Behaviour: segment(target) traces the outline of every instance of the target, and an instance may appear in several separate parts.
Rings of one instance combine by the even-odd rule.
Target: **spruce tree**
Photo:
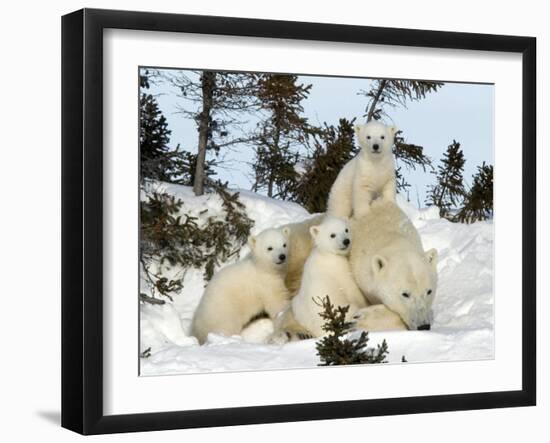
[[[269,197],[287,199],[293,192],[297,182],[298,174],[296,166],[300,158],[300,148],[306,146],[310,135],[314,130],[303,115],[303,108],[301,103],[309,94],[312,85],[297,84],[297,75],[275,74],[265,74],[260,76],[258,80],[257,93],[260,109],[266,116],[258,125],[257,132],[253,144],[256,156],[252,165],[254,177],[253,191],[264,190]]]
[[[173,167],[176,172],[170,180],[173,183],[189,186],[193,186],[195,180],[195,176],[197,168],[198,154],[183,150],[179,150],[179,144],[177,150],[172,158]],[[203,175],[205,183],[209,184],[214,182],[215,171],[214,169],[219,163],[214,159],[209,159],[204,163]]]
[[[451,220],[455,217],[451,212],[463,199],[465,195],[465,190],[463,182],[463,172],[465,161],[464,155],[459,143],[455,139],[447,149],[435,174],[437,183],[430,187],[426,201],[427,205],[434,205],[439,207],[440,216]]]
[[[210,215],[206,209],[200,217],[182,214],[183,202],[172,195],[148,189],[140,204],[140,260],[143,277],[149,284],[154,299],[159,295],[170,298],[182,289],[183,278],[166,278],[156,265],[167,263],[171,266],[179,265],[184,269],[203,268],[205,280],[210,280],[217,266],[238,256],[241,248],[246,244],[253,222],[246,213],[245,206],[239,199],[239,193],[230,192],[225,184],[218,182],[211,184],[221,203],[222,213]],[[141,294],[141,301],[151,303],[146,294]]]
[[[168,128],[166,119],[160,110],[156,98],[145,91],[150,87],[148,78],[145,72],[140,75],[140,111],[139,115],[140,121],[140,166],[142,178],[169,181],[175,172],[172,161],[172,154],[168,146],[171,132]]]
[[[396,189],[401,193],[406,193],[407,195],[407,201],[411,201],[409,199],[409,188],[411,187],[410,183],[408,183],[403,174],[402,167],[403,166],[398,166],[395,170]]]
[[[362,331],[358,339],[353,339],[345,338],[345,335],[350,332],[353,323],[345,321],[345,316],[349,310],[349,306],[339,306],[335,307],[330,301],[330,297],[326,296],[320,301],[323,311],[319,314],[325,322],[322,328],[327,334],[316,343],[317,352],[321,360],[320,366],[326,366],[360,364],[385,363],[388,352],[388,347],[385,339],[376,349],[367,347],[369,339],[367,331]]]
[[[314,149],[303,162],[303,170],[292,199],[302,205],[311,213],[326,211],[329,192],[339,173],[346,163],[359,151],[354,142],[354,121],[341,118],[337,127],[325,124],[314,139]]]
[[[441,82],[408,80],[399,80],[381,79],[379,80],[374,80],[370,89],[366,91],[360,91],[359,95],[363,95],[369,98],[365,116],[367,121],[376,120],[380,120],[385,117],[389,117],[387,108],[406,107],[408,102],[412,102],[422,100],[429,94],[435,92],[445,84]]]
[[[208,184],[208,152],[218,156],[223,149],[239,143],[249,142],[250,138],[246,135],[230,137],[230,129],[235,128],[240,123],[239,119],[243,113],[258,105],[255,97],[257,85],[257,74],[221,72],[205,70],[203,71],[179,71],[166,74],[163,77],[179,90],[183,105],[179,106],[180,113],[196,122],[198,135],[196,151],[195,168],[193,174],[193,189],[196,196],[203,195]]]
[[[144,293],[140,294],[140,301],[157,304],[159,295],[170,298],[182,288],[183,276],[169,278],[163,275],[162,265],[179,266],[185,270],[192,268],[203,268],[205,280],[210,280],[216,266],[237,256],[248,238],[253,222],[247,215],[238,193],[229,192],[226,185],[212,179],[214,162],[203,157],[201,166],[200,149],[195,153],[169,148],[170,130],[154,96],[146,91],[151,87],[148,72],[144,70],[140,78],[140,105],[141,188],[142,196],[140,204],[140,258],[142,277],[148,284],[151,296]],[[163,191],[157,191],[157,185],[151,180],[156,180],[194,186],[197,182],[197,171],[200,171],[200,182],[207,185],[220,198],[222,212],[210,215],[206,210],[198,216],[192,216],[185,213],[182,201]],[[211,130],[217,126],[210,113],[210,121],[206,135],[207,143],[213,143]],[[203,140],[201,133],[202,117],[195,114],[199,131],[199,139]],[[216,132],[222,137],[226,135],[219,127]],[[215,105],[217,99],[213,91],[211,98]],[[236,83],[227,83],[224,87],[234,87]],[[234,105],[239,108],[243,104],[235,101]],[[214,149],[219,149],[219,145],[212,145]]]
[[[477,167],[478,171],[473,177],[473,184],[466,196],[462,207],[456,216],[456,220],[465,223],[472,223],[476,221],[480,221],[489,219],[493,217],[493,165],[487,165],[484,161],[482,165]]]
[[[139,75],[140,91],[140,162],[141,180],[156,180],[185,185],[192,185],[195,171],[197,155],[181,149],[179,144],[174,148],[169,146],[171,133],[166,119],[159,107],[157,98],[148,92],[151,84],[151,78],[158,79],[160,74],[142,68]],[[212,167],[216,164],[212,161],[206,163],[205,172],[207,177],[213,174]]]

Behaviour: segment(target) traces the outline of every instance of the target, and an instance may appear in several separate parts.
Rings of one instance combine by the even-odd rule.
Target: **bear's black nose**
[[[379,144],[374,144],[373,146],[373,150],[376,151],[380,150],[379,149]]]
[[[280,256],[279,254],[279,258],[282,262],[283,261],[286,259],[286,255],[285,254],[281,254]]]
[[[350,240],[347,238],[346,237],[343,241],[343,243],[346,247],[347,246],[350,244]]]
[[[430,324],[425,324],[418,326],[417,330],[430,330],[431,326]]]

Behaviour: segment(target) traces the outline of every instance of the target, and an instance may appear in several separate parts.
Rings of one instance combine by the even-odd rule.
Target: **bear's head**
[[[437,252],[434,248],[423,254],[411,251],[389,257],[381,255],[374,256],[371,263],[374,294],[377,302],[382,303],[388,308],[398,314],[409,329],[414,330],[430,329],[433,316],[432,307],[437,287]]]
[[[339,255],[346,255],[349,253],[351,242],[351,234],[347,220],[335,217],[327,216],[320,225],[312,226],[310,229],[310,233],[316,247],[323,251]]]
[[[256,236],[249,237],[248,244],[251,250],[252,256],[256,263],[262,267],[267,268],[275,268],[278,270],[284,270],[288,262],[288,246],[290,230],[287,226],[281,229],[266,229]]]
[[[388,126],[378,121],[372,121],[364,125],[356,125],[355,128],[356,135],[358,142],[361,147],[361,155],[374,159],[380,158],[392,154],[392,148],[397,130],[396,126]]]

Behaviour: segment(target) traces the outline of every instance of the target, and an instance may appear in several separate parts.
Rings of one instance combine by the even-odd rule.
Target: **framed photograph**
[[[94,434],[536,405],[536,39],[523,37],[203,16],[84,9],[62,17],[62,426],[83,434]]]

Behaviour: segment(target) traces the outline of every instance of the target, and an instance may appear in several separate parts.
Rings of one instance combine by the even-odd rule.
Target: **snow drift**
[[[373,346],[385,339],[389,343],[389,363],[400,363],[403,355],[410,362],[424,362],[490,359],[494,358],[493,309],[493,225],[491,221],[479,222],[469,225],[453,223],[439,217],[437,208],[417,209],[398,197],[398,203],[419,230],[425,249],[436,248],[439,254],[438,268],[439,280],[437,294],[433,305],[434,321],[430,331],[395,331],[371,333],[369,345]],[[150,357],[140,359],[140,375],[156,375],[186,373],[300,368],[318,366],[314,339],[280,345],[265,344],[264,341],[274,327],[269,319],[258,321],[240,336],[227,337],[211,334],[206,344],[199,346],[197,340],[188,334],[192,317],[202,295],[205,283],[202,270],[173,268],[162,270],[167,276],[184,275],[183,289],[163,305],[140,304],[140,350],[150,349]],[[304,220],[312,216],[306,210],[294,203],[271,199],[248,191],[239,191],[249,217],[256,222],[251,234],[256,234],[267,228]],[[200,216],[206,208],[210,215],[221,212],[221,199],[213,194],[195,197],[190,187],[162,184],[157,189],[172,194],[183,201],[182,213]],[[142,278],[140,291],[148,293],[147,282]],[[248,253],[246,245],[241,251],[241,258]]]

